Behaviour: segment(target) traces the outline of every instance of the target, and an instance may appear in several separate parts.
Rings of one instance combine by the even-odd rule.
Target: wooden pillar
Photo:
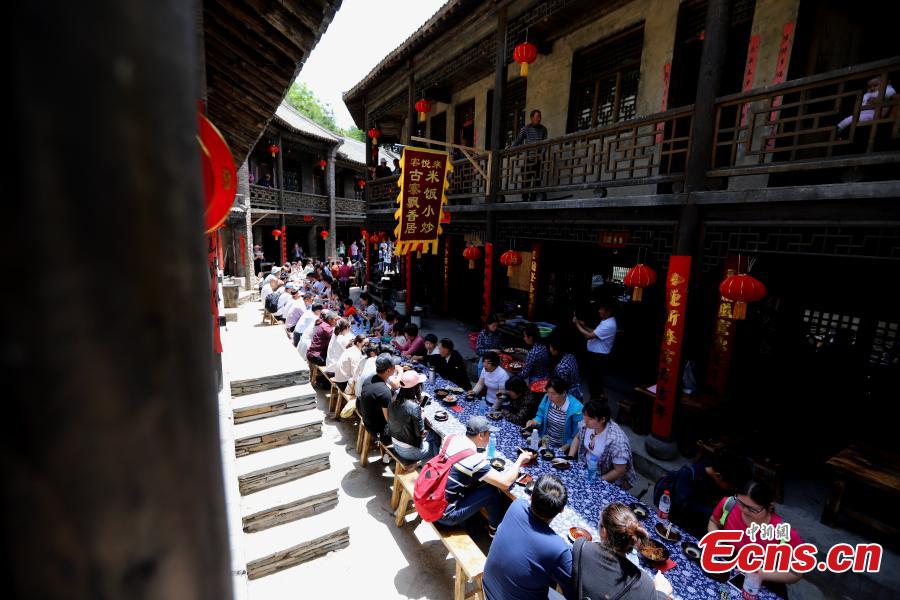
[[[245,264],[245,289],[250,290],[254,288],[255,284],[253,280],[257,274],[254,271],[254,256],[253,251],[254,239],[253,235],[251,202],[249,184],[249,162],[245,161],[238,172],[238,195],[242,202],[244,209],[244,216],[245,220],[243,232],[245,243],[241,259]]]
[[[715,124],[715,99],[719,86],[727,48],[732,0],[709,0],[696,99],[691,125],[691,142],[686,162],[685,185],[687,197],[681,213],[675,247],[666,281],[667,291],[669,295],[670,279],[674,276],[690,278],[690,266],[693,261],[695,269],[698,261],[692,260],[697,251],[697,241],[699,233],[700,214],[692,193],[706,188],[706,173],[709,167]],[[681,353],[685,323],[683,313],[679,323],[680,333],[673,344],[667,344],[664,337],[660,357],[660,367],[651,433],[645,442],[648,453],[660,459],[671,459],[677,455],[677,448],[671,436],[676,400],[680,394]],[[672,336],[672,328],[667,324],[664,334]],[[689,271],[682,271],[686,262]],[[688,300],[685,293],[684,304]]]
[[[284,151],[283,140],[281,131],[278,131],[277,144],[280,151],[277,153],[275,181],[278,190],[280,217],[279,224],[282,234],[279,238],[279,245],[281,261],[279,266],[284,264],[287,252],[286,247],[287,242],[286,235],[286,224],[284,186],[283,167],[283,157]]]
[[[408,109],[406,134],[404,137],[404,145],[411,145],[411,136],[416,135],[415,129],[417,122],[417,113],[415,109],[416,98],[415,97],[415,81],[413,69],[413,62],[411,58],[407,61],[408,79]]]
[[[335,172],[335,159],[338,147],[337,145],[333,145],[328,150],[327,158],[326,177],[327,192],[329,199],[329,237],[326,242],[327,250],[325,253],[337,259],[336,244],[337,233],[336,226],[336,195]]]
[[[488,175],[490,183],[490,192],[486,198],[487,205],[485,235],[485,285],[490,287],[485,288],[485,302],[490,305],[490,298],[493,294],[493,278],[487,276],[488,271],[492,273],[493,265],[493,252],[488,252],[488,245],[494,242],[496,234],[496,220],[492,205],[496,202],[500,179],[500,170],[501,166],[498,153],[502,148],[502,113],[504,90],[507,74],[507,58],[506,54],[507,38],[507,27],[508,19],[506,5],[497,8],[497,39],[495,59],[494,88],[491,119],[493,124],[491,129],[490,150],[494,153],[490,171]]]
[[[410,250],[406,252],[404,265],[406,288],[406,312],[407,316],[411,316],[412,312],[412,260],[413,252]]]
[[[54,265],[53,276],[28,279],[35,296],[66,298],[37,318],[23,311],[20,299],[5,294],[2,313],[5,416],[0,440],[5,522],[3,548],[7,588],[17,598],[232,598],[209,308],[200,156],[197,144],[197,82],[194,2],[137,3],[100,0],[69,9],[63,2],[10,4],[7,44],[17,50],[9,54],[8,86],[13,89],[6,143],[18,150],[10,156],[8,227],[2,241],[4,253],[30,265]],[[48,73],[61,89],[78,90],[63,102],[47,91]],[[97,283],[127,272],[114,282],[97,295]]]

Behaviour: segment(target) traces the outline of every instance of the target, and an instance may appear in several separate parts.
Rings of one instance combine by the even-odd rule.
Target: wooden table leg
[[[845,480],[841,479],[837,479],[834,481],[832,493],[827,502],[820,520],[823,524],[831,526],[834,522],[839,511],[846,484]]]
[[[466,595],[465,592],[467,579],[458,561],[456,565],[456,570],[454,592],[454,600],[465,600]]]
[[[402,527],[405,523],[405,519],[411,499],[405,488],[400,494],[395,512],[395,522],[397,527]],[[395,482],[395,485],[399,485],[399,482]]]
[[[360,463],[363,467],[367,466],[368,462],[368,456],[371,448],[372,438],[371,434],[363,427],[363,435],[362,448],[360,454]]]
[[[400,466],[399,464],[395,467],[395,471],[393,483],[393,487],[391,499],[391,508],[395,510],[397,509],[401,500],[402,486],[400,483],[398,475],[400,472]]]

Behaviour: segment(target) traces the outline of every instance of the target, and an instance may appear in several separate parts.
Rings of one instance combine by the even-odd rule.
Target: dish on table
[[[546,460],[552,460],[556,457],[555,453],[552,449],[544,448],[539,451],[541,457]]]
[[[523,369],[525,364],[519,361],[513,361],[508,364],[508,368],[511,370],[517,371]]]
[[[490,463],[491,467],[498,471],[503,471],[504,467],[505,469],[506,461],[502,458],[496,457],[491,459]]]
[[[448,413],[444,411],[435,411],[434,416],[435,420],[440,421],[446,421],[449,417]]]
[[[655,527],[655,532],[661,537],[666,540],[671,542],[675,542],[681,539],[681,535],[674,526],[669,530],[669,534],[667,536],[667,529],[670,528],[662,523],[658,522]]]
[[[524,438],[528,438],[531,436],[531,432],[536,428],[534,427],[524,427],[520,429],[520,435]]]
[[[567,459],[558,457],[551,460],[551,464],[555,469],[563,470],[567,469],[571,467],[571,463]]]
[[[434,396],[440,399],[442,399],[446,397],[450,394],[450,390],[443,388],[439,388],[434,390]]]
[[[462,388],[455,386],[448,386],[447,385],[446,390],[452,393],[462,393],[464,390]]]
[[[494,420],[498,420],[502,419],[504,415],[501,411],[490,411],[485,414],[485,416],[489,419]]]
[[[453,395],[449,395],[444,398],[441,399],[442,402],[452,405],[457,403],[458,399],[457,396]]]
[[[628,506],[639,520],[645,520],[649,515],[649,509],[644,505],[638,502],[633,502]]]
[[[640,554],[649,565],[656,567],[662,567],[668,560],[670,555],[668,549],[661,543],[653,539],[649,539],[640,546]]]
[[[701,550],[697,544],[693,542],[684,542],[681,547],[685,555],[691,560],[695,562],[699,562],[701,555]]]
[[[540,379],[535,381],[530,384],[530,390],[537,393],[544,392],[548,381],[548,379]]]
[[[578,539],[583,538],[587,541],[592,541],[592,535],[586,530],[582,528],[578,527],[571,527],[568,531],[568,538],[571,543],[573,543]]]

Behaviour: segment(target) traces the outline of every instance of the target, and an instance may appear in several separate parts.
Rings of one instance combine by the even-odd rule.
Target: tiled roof
[[[366,144],[355,139],[344,137],[342,145],[338,148],[338,155],[346,160],[364,165],[366,161]],[[398,158],[400,156],[380,146],[379,151],[379,160],[384,157],[391,165],[394,158]]]
[[[330,142],[340,142],[343,138],[331,132],[300,113],[287,103],[282,102],[277,109],[275,115],[276,119],[289,127],[299,133]]]

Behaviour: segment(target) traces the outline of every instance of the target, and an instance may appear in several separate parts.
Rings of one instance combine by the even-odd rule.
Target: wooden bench
[[[371,452],[372,448],[377,444],[382,457],[384,454],[384,447],[376,441],[374,437],[365,427],[362,417],[357,408],[354,412],[356,417],[359,420],[358,427],[356,449],[360,459],[360,465],[364,467],[367,466],[369,461],[368,456]]]
[[[486,556],[474,542],[464,529],[456,527],[450,528],[429,523],[456,562],[454,593],[454,600],[464,600],[468,598],[484,598],[481,581],[486,561]],[[398,507],[396,513],[396,523],[399,528],[404,524],[405,518],[410,511],[409,506],[412,500],[414,487],[417,473],[411,472],[396,477],[402,490]],[[468,581],[472,581],[474,585],[472,590],[466,593],[466,585]]]
[[[276,319],[274,314],[264,309],[263,310],[263,314],[262,325],[275,325],[279,324],[278,320]]]
[[[825,465],[834,473],[834,485],[832,493],[823,511],[821,522],[828,525],[833,524],[839,512],[850,518],[889,535],[897,535],[898,531],[896,527],[875,519],[842,504],[844,494],[848,482],[852,482],[875,489],[896,498],[900,493],[900,454],[893,452],[860,445],[851,445],[829,459]]]
[[[350,400],[355,399],[355,396],[347,393],[339,388],[336,383],[332,381],[331,395],[329,399],[329,411],[332,417],[336,419],[340,419],[340,414],[346,404],[350,402]]]
[[[394,479],[391,500],[391,508],[395,511],[398,507],[402,491],[402,486],[399,481],[399,477],[405,474],[411,473],[415,473],[419,461],[410,461],[399,456],[390,445],[381,447],[383,453],[389,456],[393,459],[395,464],[394,471]]]

